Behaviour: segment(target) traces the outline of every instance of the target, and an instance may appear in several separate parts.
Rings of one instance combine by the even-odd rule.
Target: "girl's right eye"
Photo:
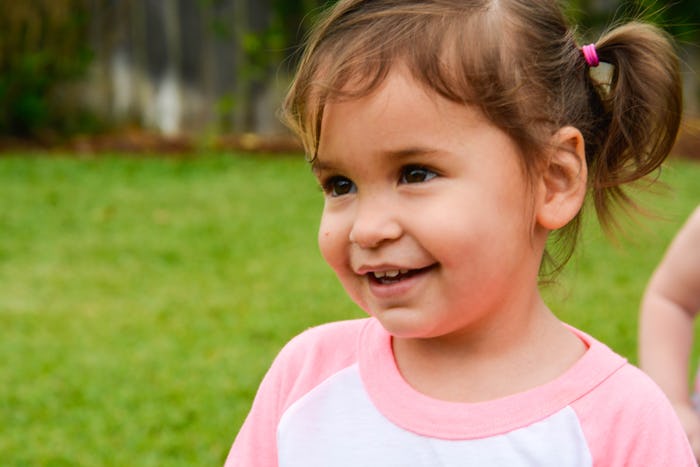
[[[325,193],[333,197],[336,197],[356,192],[356,187],[354,183],[349,179],[345,177],[341,176],[332,176],[322,184],[323,189]]]

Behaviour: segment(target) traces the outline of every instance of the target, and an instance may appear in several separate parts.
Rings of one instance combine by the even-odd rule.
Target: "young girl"
[[[648,174],[661,164],[674,142],[681,110],[678,64],[668,37],[651,26],[634,23],[615,29],[594,44],[579,48],[555,0],[340,0],[317,27],[307,47],[285,106],[289,122],[302,138],[326,198],[319,233],[320,250],[352,298],[371,318],[330,324],[311,329],[292,340],[274,361],[227,458],[227,466],[478,466],[696,465],[684,433],[666,397],[647,377],[594,338],[560,322],[544,303],[537,288],[540,273],[558,268],[570,254],[586,192],[590,190],[600,217],[611,222],[611,202],[629,201],[619,186]],[[589,74],[602,61],[613,66],[609,82],[599,82]],[[552,231],[570,246],[552,254],[544,248]]]

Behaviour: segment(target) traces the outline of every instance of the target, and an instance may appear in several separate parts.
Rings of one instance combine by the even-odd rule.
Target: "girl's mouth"
[[[403,280],[424,272],[436,266],[436,264],[434,264],[423,268],[415,269],[402,269],[379,271],[374,271],[366,274],[371,282],[383,285],[388,285],[397,283]]]

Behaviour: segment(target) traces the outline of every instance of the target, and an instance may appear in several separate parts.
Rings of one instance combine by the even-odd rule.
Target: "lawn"
[[[0,157],[0,197],[5,201],[0,213],[0,329],[0,457],[3,465],[137,465],[141,466],[220,465],[247,411],[260,379],[280,346],[298,331],[325,321],[362,316],[345,295],[317,251],[314,235],[323,198],[302,158],[211,154],[185,158],[21,156]],[[677,228],[700,200],[700,164],[674,159],[660,176],[669,189],[644,200],[659,217],[630,224],[616,245],[605,238],[588,216],[578,252],[556,284],[545,290],[549,302],[562,318],[609,343],[614,349],[635,361],[637,307],[645,282]]]

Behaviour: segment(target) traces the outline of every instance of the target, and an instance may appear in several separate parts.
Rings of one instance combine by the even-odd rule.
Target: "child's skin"
[[[700,459],[700,417],[692,402],[688,385],[688,368],[693,339],[693,322],[700,309],[700,208],[697,208],[678,233],[650,280],[642,304],[640,328],[640,366],[659,384],[671,401],[687,433],[696,458]]]
[[[523,167],[519,150],[508,135],[488,121],[478,110],[454,103],[419,85],[402,65],[395,65],[380,88],[364,98],[328,103],[325,109],[318,152],[313,168],[327,195],[319,233],[320,249],[350,296],[392,333],[395,356],[403,376],[416,390],[438,399],[465,402],[484,401],[520,392],[554,379],[572,365],[585,351],[583,343],[560,323],[543,302],[536,283],[548,231],[566,225],[578,211],[585,195],[586,173],[583,138],[576,128],[564,127],[553,135],[549,163],[530,182]]]

